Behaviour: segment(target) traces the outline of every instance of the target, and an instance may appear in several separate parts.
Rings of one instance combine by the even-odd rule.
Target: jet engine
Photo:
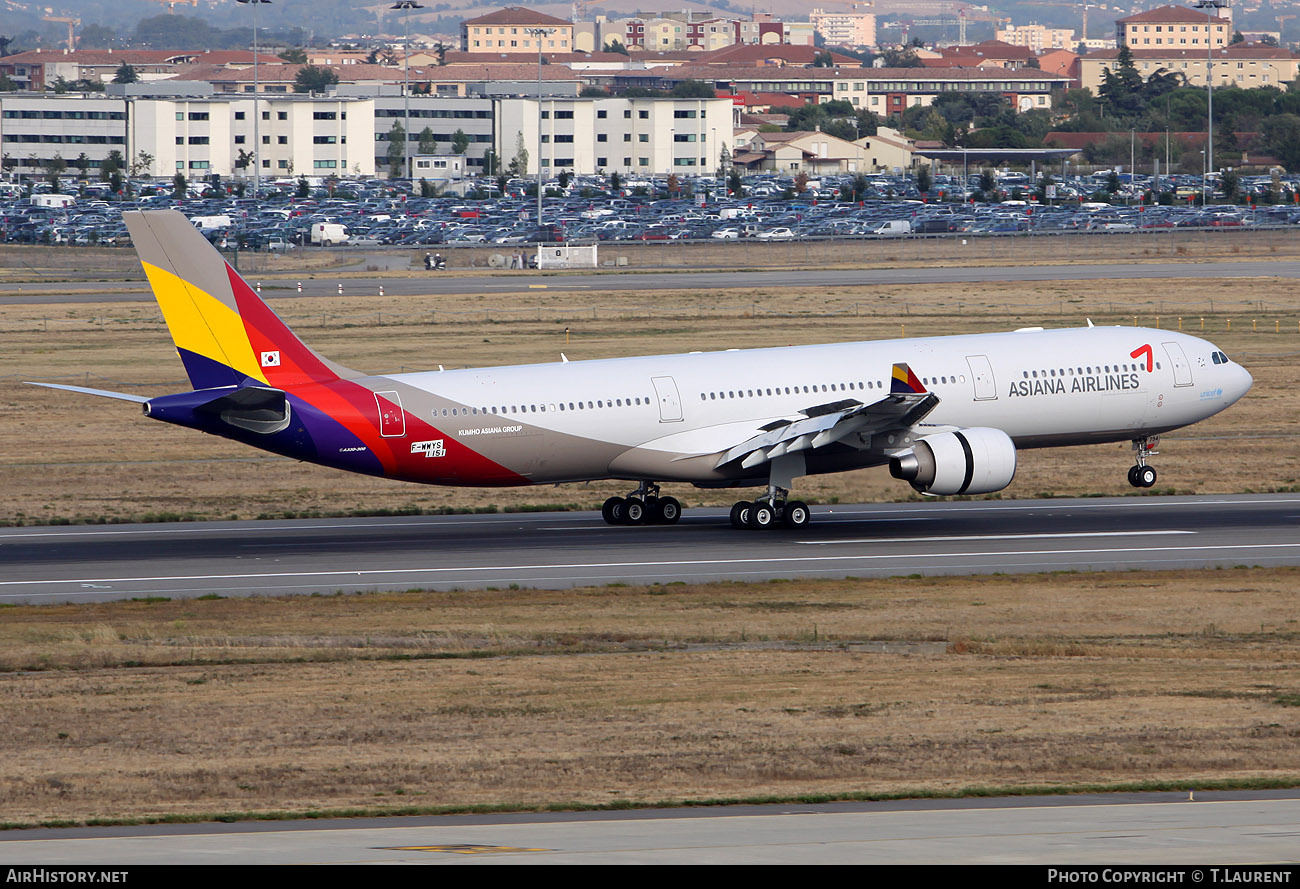
[[[957,431],[934,434],[919,439],[911,450],[890,458],[890,472],[893,477],[907,481],[919,492],[940,495],[992,493],[1004,489],[1013,479],[1016,468],[1016,449],[1010,437],[1003,431],[993,428],[968,428]]]

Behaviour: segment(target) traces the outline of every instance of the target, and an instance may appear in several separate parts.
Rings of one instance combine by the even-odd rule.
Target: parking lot
[[[226,250],[288,253],[310,247],[355,248],[403,247],[442,252],[484,247],[508,255],[539,244],[650,243],[771,244],[796,241],[1007,236],[1081,232],[1112,233],[1192,229],[1279,228],[1300,223],[1300,207],[1280,203],[1269,177],[1241,178],[1240,193],[1258,199],[1245,204],[1227,202],[1199,177],[1126,177],[1117,194],[1098,201],[1101,177],[1053,177],[1056,198],[1047,203],[1036,202],[1026,175],[1007,173],[995,191],[980,195],[956,177],[937,176],[927,194],[920,194],[911,176],[878,175],[801,180],[769,174],[744,177],[741,195],[729,194],[723,181],[708,177],[635,180],[612,190],[602,178],[547,183],[540,226],[535,197],[525,194],[531,183],[511,179],[503,196],[494,183],[462,196],[419,197],[420,185],[382,180],[342,181],[328,185],[303,179],[266,187],[257,197],[236,197],[227,186],[192,187],[178,199],[166,184],[134,182],[131,200],[117,200],[101,186],[65,180],[56,195],[43,181],[30,194],[10,185],[0,203],[0,241],[78,247],[127,245],[130,241],[120,216],[123,210],[177,207],[218,246]],[[1187,196],[1167,205],[1145,203],[1151,188]],[[1293,195],[1297,185],[1291,176],[1278,183]]]

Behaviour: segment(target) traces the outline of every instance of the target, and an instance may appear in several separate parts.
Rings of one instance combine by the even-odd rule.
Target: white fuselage
[[[1021,448],[1139,439],[1197,422],[1231,405],[1249,389],[1251,376],[1205,340],[1164,330],[1122,327],[1091,327],[672,355],[395,375],[386,378],[433,407],[428,420],[445,434],[536,483],[614,477],[716,483],[739,477],[719,472],[712,457],[755,434],[765,424],[794,417],[810,408],[851,399],[868,405],[889,395],[892,365],[905,362],[940,403],[916,431],[986,426],[1004,431]],[[883,463],[889,454],[877,447],[859,444],[856,451],[809,459],[809,474]]]

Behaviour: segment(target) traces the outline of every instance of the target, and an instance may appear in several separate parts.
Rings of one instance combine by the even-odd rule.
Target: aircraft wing
[[[851,434],[875,434],[893,429],[905,429],[917,424],[939,404],[938,396],[926,391],[906,364],[895,364],[890,394],[873,403],[865,404],[855,399],[848,399],[803,409],[803,418],[779,421],[770,424],[757,434],[721,453],[716,468],[739,460],[742,468],[749,469],[788,453],[816,450],[835,443]]]

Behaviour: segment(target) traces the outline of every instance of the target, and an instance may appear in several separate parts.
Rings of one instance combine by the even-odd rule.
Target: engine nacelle
[[[1013,479],[1016,468],[1016,449],[1010,437],[1002,430],[991,428],[970,428],[926,436],[918,440],[910,452],[891,458],[890,471],[893,477],[908,481],[918,492],[941,495],[990,493],[1004,489]]]

